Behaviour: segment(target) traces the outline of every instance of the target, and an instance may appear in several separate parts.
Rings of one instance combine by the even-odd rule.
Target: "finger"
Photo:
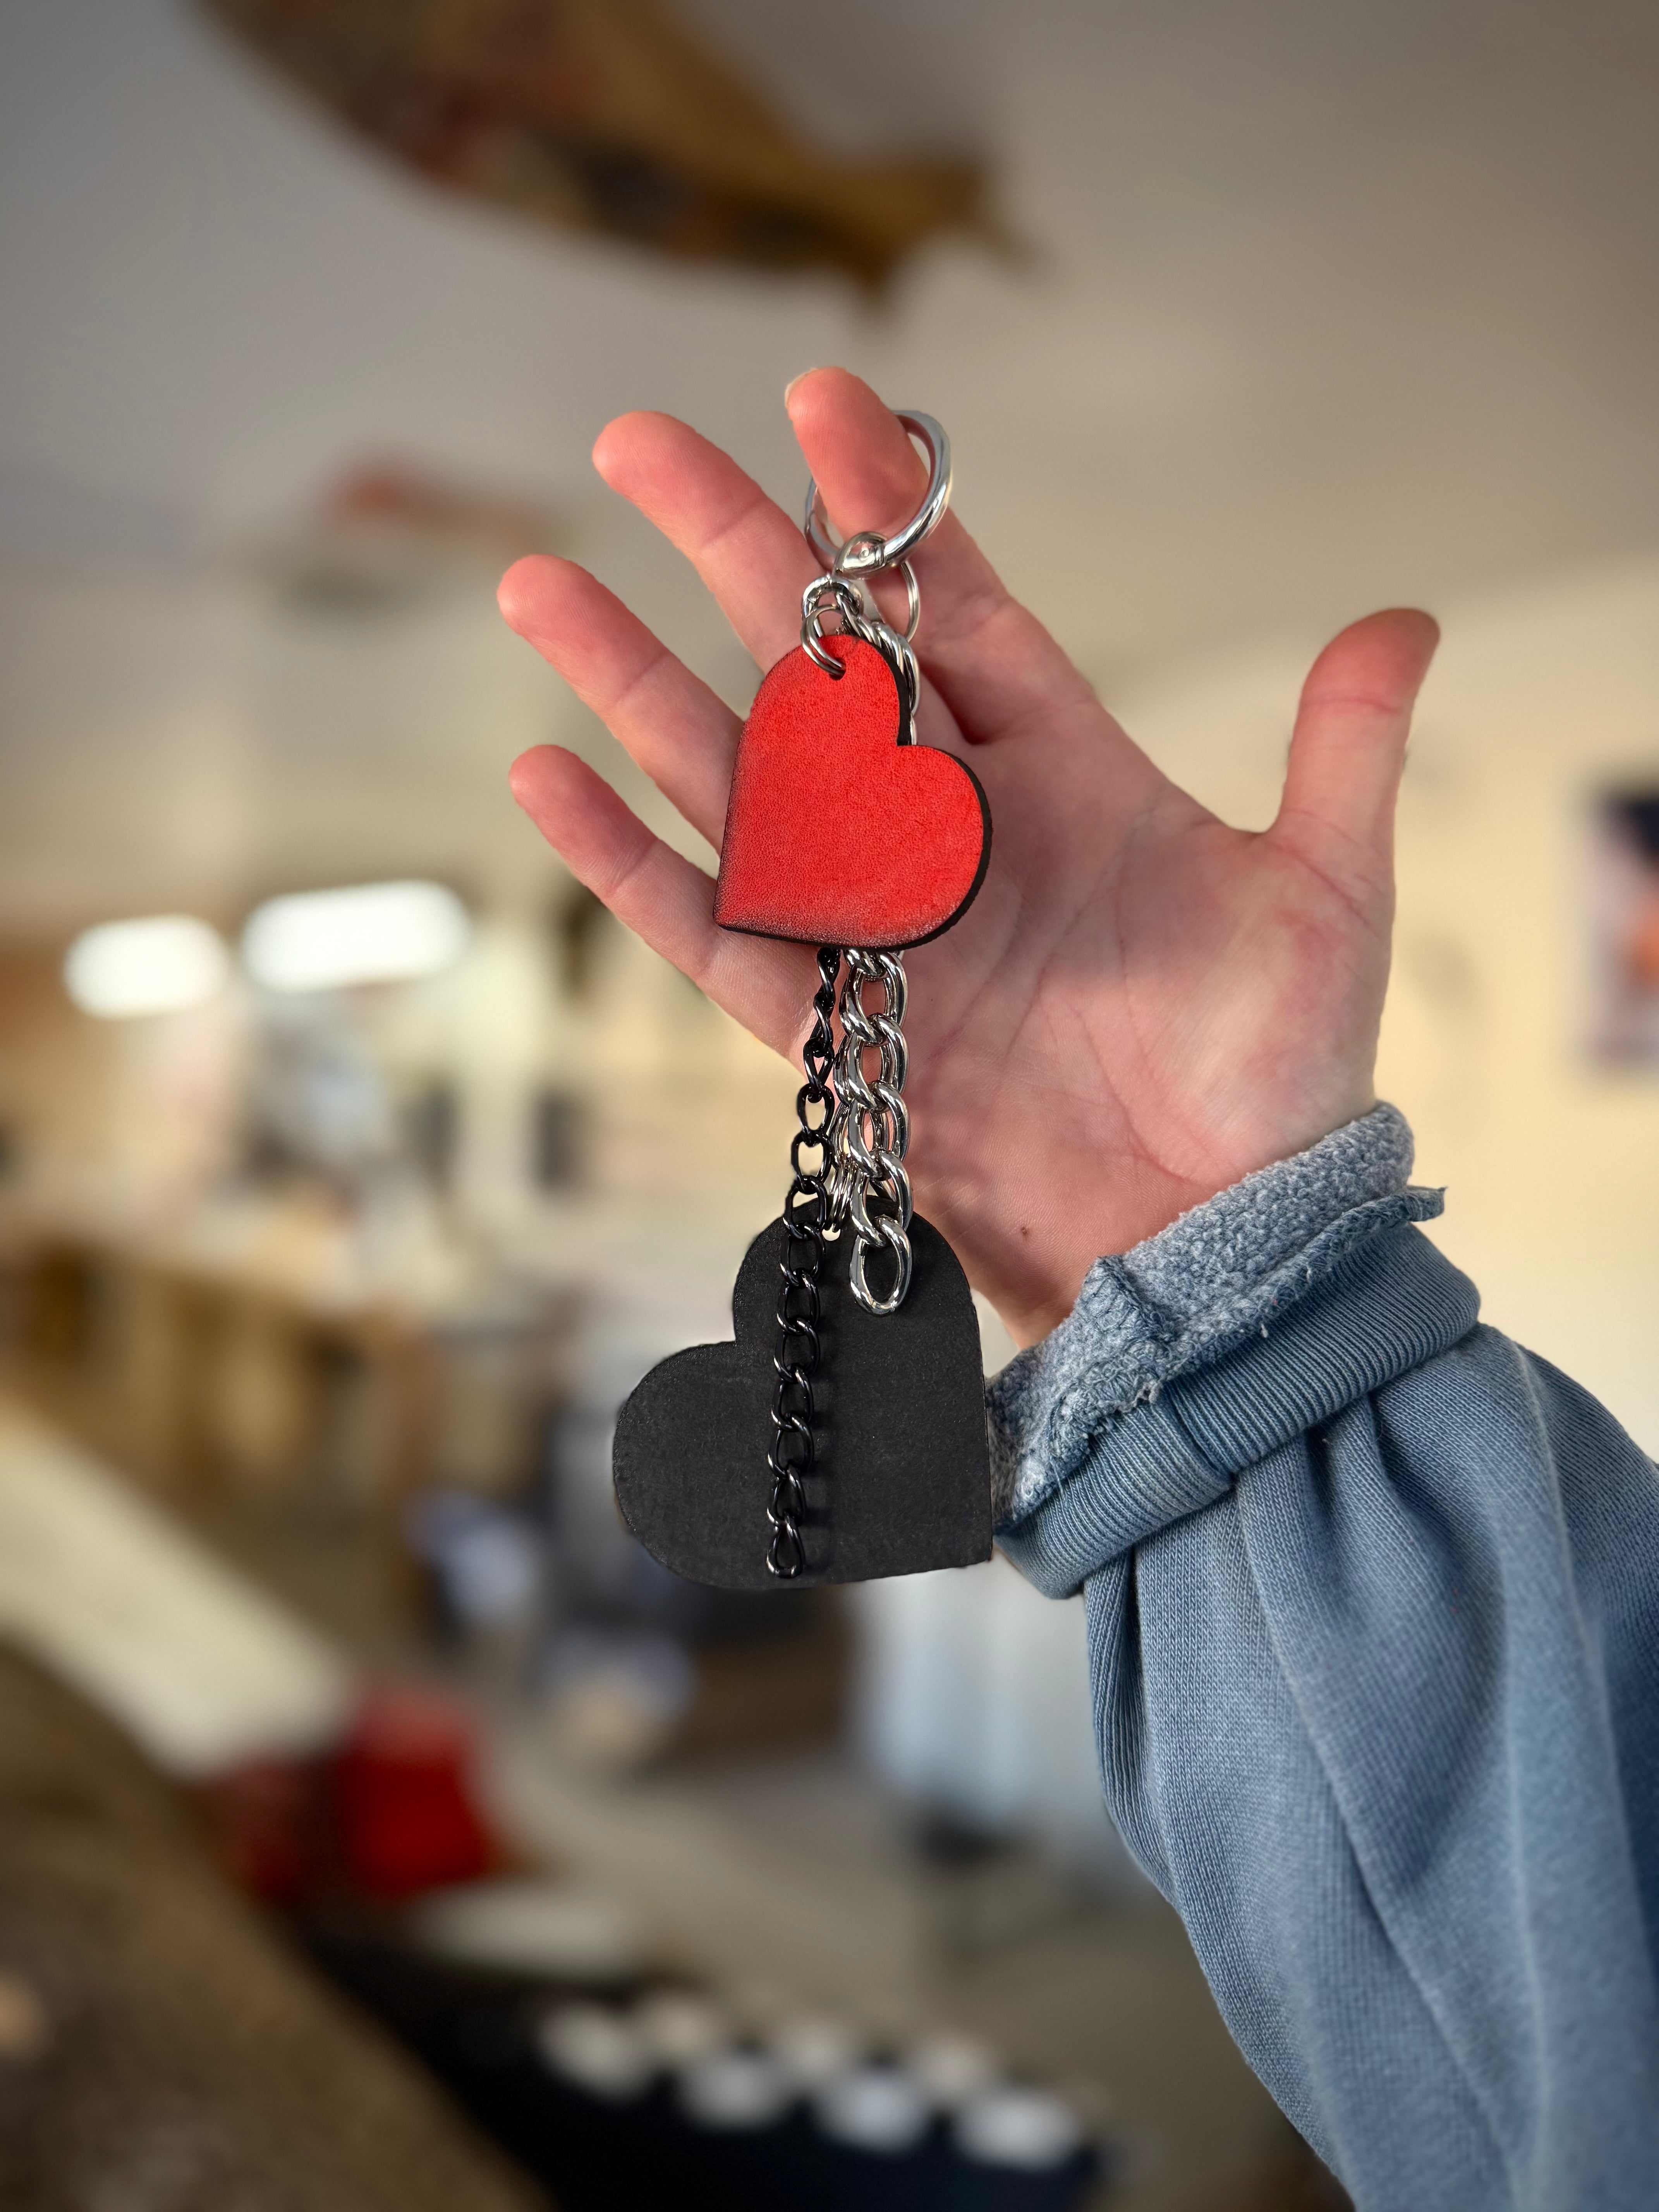
[[[714,886],[711,878],[648,831],[598,773],[564,749],[550,745],[534,748],[520,757],[510,773],[514,796],[574,874],[614,915],[759,1038],[788,1056],[805,1030],[817,971],[811,951],[720,930],[712,919]]]
[[[922,651],[927,669],[969,740],[988,741],[1073,706],[1096,704],[1087,684],[1040,623],[1013,599],[957,518],[948,513],[914,558],[923,595]],[[891,535],[915,513],[927,488],[928,471],[901,422],[868,385],[842,368],[811,370],[790,385],[785,400],[799,440],[838,536],[868,529]]]
[[[1340,848],[1344,864],[1388,869],[1391,861],[1394,812],[1415,699],[1438,641],[1439,629],[1430,616],[1414,610],[1392,610],[1369,617],[1343,631],[1318,657],[1304,684],[1291,745],[1282,802],[1272,834],[1283,842],[1309,841]]]
[[[766,668],[799,643],[799,593],[820,569],[799,527],[723,453],[681,422],[664,415],[638,412],[609,424],[594,447],[594,462],[607,482],[633,501],[692,562],[757,663]],[[948,748],[962,744],[958,726],[936,690],[925,682],[917,719],[922,741]]]
[[[801,593],[819,568],[799,530],[732,459],[686,425],[664,414],[640,411],[617,418],[601,434],[592,452],[595,466],[606,483],[636,506],[694,565],[745,646],[763,669],[799,642]]]
[[[575,563],[552,556],[532,556],[516,562],[503,578],[497,598],[506,621],[549,661],[696,830],[716,847],[720,840],[738,725],[736,717],[620,600]]]

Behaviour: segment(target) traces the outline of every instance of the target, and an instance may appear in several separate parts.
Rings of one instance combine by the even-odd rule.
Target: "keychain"
[[[946,512],[951,485],[949,439],[931,416],[902,410],[897,417],[928,449],[930,484],[916,514],[890,538],[867,531],[834,544],[813,483],[808,484],[804,531],[825,569],[803,593],[800,642],[763,678],[738,743],[723,839],[714,917],[723,927],[815,945],[819,968],[783,1213],[750,1243],[733,1291],[734,1340],[677,1353],[648,1373],[621,1410],[612,1456],[617,1503],[630,1529],[659,1562],[689,1579],[738,1589],[854,1581],[976,1562],[991,1551],[990,1482],[977,1321],[964,1273],[945,1240],[911,1207],[903,951],[949,929],[977,894],[989,858],[991,819],[980,782],[957,757],[917,743],[919,586],[908,557]],[[907,621],[902,635],[866,603],[860,585],[896,568],[907,586]]]

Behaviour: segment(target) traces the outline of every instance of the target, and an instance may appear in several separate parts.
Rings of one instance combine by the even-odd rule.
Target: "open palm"
[[[915,559],[925,596],[920,738],[970,757],[988,795],[995,832],[991,867],[977,901],[955,930],[909,956],[913,1179],[917,1200],[1022,1341],[1042,1334],[1066,1313],[1093,1259],[1127,1249],[1201,1200],[1367,1110],[1390,945],[1393,811],[1413,700],[1437,638],[1426,616],[1377,614],[1343,632],[1320,656],[1304,689],[1278,819],[1262,834],[1233,830],[1170,781],[1127,738],[1042,626],[1012,599],[957,520],[948,516]],[[514,793],[575,874],[623,921],[763,1040],[793,1056],[805,1035],[816,972],[811,951],[717,929],[711,878],[647,830],[594,771],[562,748],[539,746],[514,765]],[[574,563],[535,556],[515,564],[501,587],[503,612],[566,678],[697,831],[719,843],[739,720],[610,593]],[[798,528],[729,458],[672,417],[635,413],[610,424],[595,447],[596,466],[688,556],[763,668],[799,643],[799,593],[818,568]],[[800,446],[838,528],[891,532],[915,509],[926,473],[902,426],[866,385],[833,368],[798,379],[787,398]]]

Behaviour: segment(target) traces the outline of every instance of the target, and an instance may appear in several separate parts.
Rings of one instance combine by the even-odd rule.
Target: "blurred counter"
[[[13,1219],[5,1236],[0,1358],[9,1385],[157,1494],[194,1511],[224,1498],[271,1503],[303,1496],[373,1530],[390,1591],[408,1577],[408,1553],[400,1537],[410,1498],[438,1482],[505,1494],[531,1480],[546,1421],[563,1388],[574,1294],[456,1265],[443,1283],[413,1279],[402,1289],[350,1279],[329,1243],[296,1211],[296,1218],[244,1224],[244,1234],[150,1238],[67,1222]]]

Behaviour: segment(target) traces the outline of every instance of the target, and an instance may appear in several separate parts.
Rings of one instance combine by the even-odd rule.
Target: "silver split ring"
[[[906,644],[913,643],[919,628],[921,604],[920,586],[912,565],[908,559],[901,558],[897,564],[904,582],[907,599],[906,619],[902,635]],[[881,621],[879,607],[875,607],[875,619]],[[871,605],[874,607],[874,594],[870,592]]]

